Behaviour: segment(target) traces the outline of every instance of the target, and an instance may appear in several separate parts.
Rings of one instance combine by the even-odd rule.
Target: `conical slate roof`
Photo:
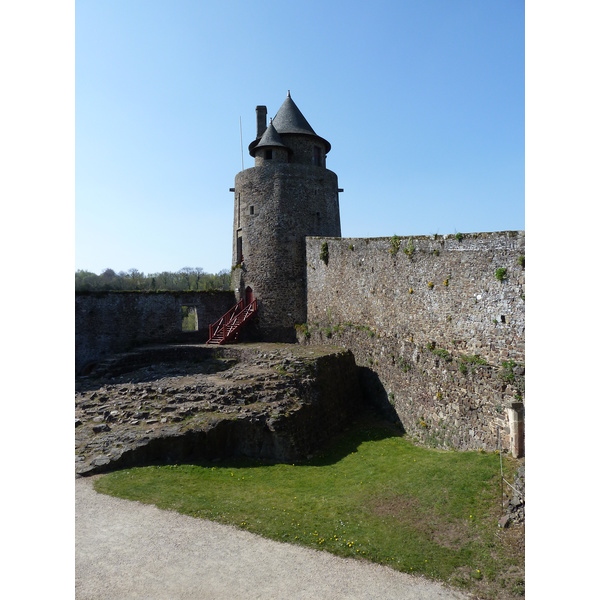
[[[273,119],[271,119],[268,127],[260,139],[260,141],[254,148],[254,149],[262,147],[282,147],[287,148],[281,137],[275,127],[273,123]]]
[[[282,134],[291,133],[317,135],[292,99],[289,91],[286,99],[273,119],[273,123],[278,132]]]
[[[255,156],[254,152],[257,147],[273,146],[288,147],[284,141],[286,135],[306,135],[315,137],[323,143],[325,147],[325,153],[329,152],[331,148],[331,144],[323,138],[317,135],[292,99],[289,90],[287,97],[270,124],[263,134],[249,144],[248,150],[251,156]],[[268,132],[272,126],[273,132]],[[274,139],[277,143],[272,143]]]

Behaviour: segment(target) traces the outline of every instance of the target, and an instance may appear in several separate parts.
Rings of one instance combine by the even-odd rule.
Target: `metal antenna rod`
[[[242,130],[242,126],[241,115],[239,119],[240,123],[240,138],[241,150],[241,154],[242,172],[244,169],[244,156],[243,149]]]

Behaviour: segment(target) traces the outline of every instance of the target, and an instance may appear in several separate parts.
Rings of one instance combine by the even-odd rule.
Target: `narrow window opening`
[[[502,323],[506,323],[505,315],[502,315],[501,314],[500,319]]]
[[[242,245],[242,237],[238,237],[237,240],[237,264],[242,264],[243,260]]]
[[[197,306],[189,306],[181,305],[181,316],[182,320],[181,328],[183,332],[189,332],[198,331],[198,327]]]
[[[250,215],[254,215],[254,206],[250,206]]]
[[[317,166],[322,166],[321,148],[318,146],[314,146],[313,149],[313,164]]]
[[[267,149],[265,152],[265,159],[268,160],[272,160],[272,151],[271,149]]]

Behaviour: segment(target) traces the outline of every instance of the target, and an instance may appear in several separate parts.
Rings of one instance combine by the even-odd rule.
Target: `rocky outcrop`
[[[76,473],[82,475],[138,465],[243,457],[286,462],[296,461],[309,457],[334,435],[342,431],[362,408],[362,399],[354,357],[349,351],[331,347],[324,348],[274,344],[252,344],[215,348],[203,346],[156,346],[118,356],[98,366],[92,374],[76,379]]]

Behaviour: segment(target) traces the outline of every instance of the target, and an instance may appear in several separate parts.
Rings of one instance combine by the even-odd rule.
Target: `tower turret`
[[[234,187],[233,268],[232,284],[238,300],[249,294],[258,299],[257,335],[264,341],[293,341],[295,337],[295,324],[306,322],[306,269],[305,236],[341,236],[337,175],[326,168],[326,156],[332,147],[328,141],[316,134],[288,93],[287,97],[273,119],[266,125],[266,106],[257,106],[257,137],[249,146],[249,153],[255,160],[255,166],[237,174]]]

